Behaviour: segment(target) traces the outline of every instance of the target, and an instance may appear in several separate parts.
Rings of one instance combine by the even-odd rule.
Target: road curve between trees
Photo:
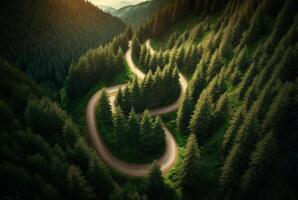
[[[86,121],[87,129],[89,133],[91,141],[95,149],[99,156],[103,159],[104,163],[113,169],[122,173],[129,176],[140,177],[145,176],[148,174],[151,163],[145,164],[137,164],[125,162],[114,156],[105,144],[100,134],[100,132],[97,126],[96,117],[96,111],[98,103],[99,98],[102,90],[99,90],[92,96],[88,103],[86,111]],[[177,159],[178,152],[178,148],[175,140],[172,134],[164,124],[163,126],[165,133],[165,137],[166,147],[164,152],[160,158],[156,161],[160,164],[162,173],[164,174],[170,170],[175,163]],[[178,109],[179,103],[183,96],[186,90],[187,86],[187,81],[183,75],[179,73],[179,79],[181,87],[181,93],[179,99],[174,103],[170,105],[160,108],[152,110],[149,110],[149,113],[154,116],[172,112]],[[125,55],[126,62],[128,63],[129,68],[134,75],[140,80],[144,80],[145,74],[134,64],[132,57],[131,48],[129,44],[129,48]],[[121,84],[123,85],[118,85],[107,88],[106,89],[112,108],[113,113],[115,109],[115,101],[118,89],[121,88],[125,88],[127,84]],[[150,40],[146,40],[146,45],[152,54],[156,51],[150,46]]]

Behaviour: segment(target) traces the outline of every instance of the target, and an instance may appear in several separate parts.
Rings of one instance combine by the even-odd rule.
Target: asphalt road
[[[96,122],[96,110],[101,91],[102,90],[98,90],[91,98],[87,106],[86,113],[86,122],[91,141],[94,147],[98,154],[108,166],[112,168],[117,171],[129,176],[140,177],[145,176],[148,174],[151,163],[145,164],[139,164],[129,163],[121,160],[115,157],[107,147],[101,137],[99,129]],[[161,157],[157,160],[161,167],[161,170],[164,174],[170,170],[175,163],[177,159],[178,154],[178,150],[176,142],[173,136],[166,126],[162,125],[165,131],[165,138],[166,146],[165,151]],[[172,112],[178,109],[179,103],[187,87],[187,81],[183,75],[179,73],[179,79],[181,87],[181,94],[178,100],[172,104],[164,107],[152,110],[149,110],[149,113],[154,116]],[[144,80],[145,75],[135,64],[132,59],[131,48],[129,48],[125,55],[125,58],[132,73],[134,73],[139,80]],[[119,88],[125,88],[126,84],[106,88],[112,107],[112,111],[116,110],[115,109],[115,104],[114,103],[116,98],[117,92]],[[147,47],[151,53],[155,52],[150,43],[150,39],[145,42]]]

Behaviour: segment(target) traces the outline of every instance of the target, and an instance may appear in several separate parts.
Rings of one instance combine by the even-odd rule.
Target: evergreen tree
[[[80,167],[80,169],[84,170],[84,171],[88,169],[88,165],[90,160],[90,158],[92,154],[91,150],[87,144],[86,143],[84,139],[80,137],[76,143],[74,149],[72,153],[72,160],[76,165]]]
[[[189,84],[189,90],[191,90],[191,94],[193,99],[195,100],[198,99],[198,98],[203,90],[206,86],[206,76],[202,67],[198,67],[195,72],[192,79],[191,80]]]
[[[138,112],[141,111],[141,107],[140,90],[139,84],[137,78],[135,77],[132,82],[132,84],[130,84],[130,90],[131,104],[134,109]]]
[[[265,179],[270,173],[270,168],[271,168],[274,161],[277,150],[277,142],[272,132],[267,134],[266,135],[263,139],[258,142],[255,149],[251,155],[250,158],[249,168],[248,169],[242,177],[242,181],[240,186],[240,194],[243,198],[248,199],[249,199],[255,195],[256,190],[258,190],[260,185],[261,184],[262,184]]]
[[[203,91],[198,100],[190,122],[189,128],[192,134],[196,134],[198,137],[198,142],[203,143],[205,139],[209,136],[210,132],[210,125],[213,115],[212,107],[207,93],[206,91]]]
[[[114,186],[113,185],[113,181],[110,175],[108,170],[107,170],[102,162],[97,156],[98,155],[93,154],[91,159],[90,159],[88,171],[87,175],[87,179],[94,189],[94,191],[98,196],[103,197],[107,197],[112,191]]]
[[[131,42],[132,55],[136,58],[139,59],[140,57],[141,46],[139,40],[136,36],[134,36]]]
[[[152,55],[149,63],[149,69],[154,72],[156,69],[158,65],[158,58],[156,53]]]
[[[152,149],[151,141],[150,141],[153,130],[152,123],[153,123],[148,111],[149,110],[145,110],[144,114],[143,115],[142,119],[140,123],[140,143],[139,141],[140,148],[141,148],[145,151],[150,151],[151,147]]]
[[[77,126],[69,119],[70,120],[66,120],[64,125],[63,128],[63,136],[65,141],[66,141],[72,148],[78,139],[79,137],[79,131]]]
[[[129,115],[128,122],[127,139],[131,145],[137,145],[140,138],[138,137],[140,137],[139,132],[140,134],[140,128],[138,120],[134,111],[134,109],[132,109]]]
[[[177,130],[180,132],[185,134],[189,132],[188,128],[192,113],[193,113],[194,105],[193,100],[191,96],[191,94],[188,89],[183,99],[180,104],[177,116],[176,122]]]
[[[125,119],[125,117],[120,107],[118,107],[115,110],[114,114],[113,112],[113,141],[112,141],[114,145],[118,147],[123,147],[126,143],[127,145],[127,139],[126,135],[127,131],[127,125]]]
[[[121,106],[121,110],[122,109],[124,114],[127,116],[131,110],[132,106],[131,100],[131,96],[129,87],[125,87],[124,91],[123,92],[123,101]]]
[[[240,84],[240,86],[238,92],[238,99],[242,99],[244,96],[245,92],[248,88],[248,87],[252,82],[254,78],[256,73],[257,73],[257,71],[255,63],[252,63],[247,71]]]
[[[144,44],[143,46],[142,44],[141,49],[139,61],[141,69],[146,69],[146,63],[145,59],[146,61],[146,56],[148,52],[147,53],[147,48]]]
[[[200,177],[199,170],[200,172],[199,165],[200,157],[200,153],[195,134],[191,134],[188,139],[187,142],[184,159],[183,160],[182,165],[181,178],[180,183],[184,191],[193,192],[197,190]]]
[[[245,72],[247,67],[248,67],[249,61],[249,59],[247,53],[247,46],[244,46],[243,48],[237,56],[235,60],[235,64],[236,68],[239,68],[241,72]]]
[[[109,125],[111,124],[112,120],[112,114],[110,102],[108,98],[108,96],[105,90],[106,89],[103,89],[101,95],[99,99],[98,105],[98,109],[97,114],[98,118],[104,122],[105,123]]]
[[[229,151],[233,143],[233,141],[235,138],[236,133],[238,130],[243,121],[243,115],[242,113],[246,111],[240,110],[237,112],[236,112],[232,119],[230,121],[229,126],[227,130],[224,135],[223,144],[223,150],[224,156]]]
[[[162,178],[162,173],[160,169],[160,165],[155,161],[154,161],[150,169],[147,179],[147,191],[150,197],[154,197],[159,196],[161,195],[163,191],[165,186],[163,176]]]
[[[222,125],[226,120],[228,116],[228,106],[227,97],[227,93],[224,93],[218,100],[216,103],[214,113],[214,117],[213,121],[216,126],[218,127]]]
[[[164,146],[165,142],[165,135],[161,118],[160,117],[156,117],[155,121],[154,121],[152,129],[153,129],[153,135],[151,140],[152,146],[156,148],[157,149],[153,151],[157,151],[162,146]]]
[[[93,199],[96,197],[95,196],[91,187],[90,187],[85,179],[85,177],[81,174],[81,170],[77,167],[73,165],[71,165],[68,170],[67,177],[67,195],[69,199],[79,199],[77,200],[84,199]]]

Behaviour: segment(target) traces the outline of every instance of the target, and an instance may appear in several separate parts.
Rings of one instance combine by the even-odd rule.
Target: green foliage
[[[253,196],[254,196],[254,191],[257,190],[260,185],[270,173],[270,169],[275,159],[276,154],[277,150],[277,142],[275,136],[271,133],[266,134],[266,136],[256,144],[256,147],[250,157],[249,169],[246,171],[242,178],[242,180],[240,190],[240,195],[244,197],[242,198],[248,199]]]
[[[127,139],[129,138],[126,137],[127,131],[127,126],[125,117],[120,107],[117,107],[114,113],[113,114],[113,143],[115,146],[116,147],[122,147],[127,143]]]
[[[58,104],[52,102],[48,99],[44,97],[41,101],[36,99],[29,102],[26,111],[26,115],[25,115],[28,122],[28,124],[35,132],[43,135],[56,134],[61,134],[64,123],[64,122],[67,118],[66,114],[58,105]]]
[[[153,75],[150,70],[146,75],[143,81],[139,84],[136,79],[132,80],[125,89],[124,91],[119,91],[117,97],[117,105],[121,107],[125,115],[128,115],[132,107],[138,113],[150,108],[156,108],[167,105],[173,102],[178,99],[180,92],[179,78],[177,69],[167,65],[161,73],[158,67]]]
[[[154,122],[152,118],[151,118],[148,111],[145,111],[143,115],[142,119],[140,123],[140,148],[145,152],[151,152],[155,153],[161,150],[160,146],[161,147],[164,146],[165,142],[165,138],[164,131],[163,129],[161,120],[157,117]]]
[[[184,191],[190,192],[192,191],[194,192],[198,189],[200,176],[199,171],[200,153],[195,134],[191,134],[188,139],[187,141],[184,159],[183,159],[181,175],[181,181],[180,183]]]
[[[108,44],[103,47],[101,46],[95,49],[88,51],[85,55],[81,56],[77,63],[74,64],[70,67],[68,76],[66,82],[66,92],[68,99],[74,99],[82,96],[87,93],[89,89],[97,83],[99,79],[106,81],[110,81],[115,75],[123,70],[123,57],[122,50],[118,51],[119,46],[116,49],[114,46],[119,45],[118,38],[115,38],[112,42]],[[126,33],[121,36],[124,37],[124,45],[125,43],[127,47],[127,43],[128,39]],[[119,40],[123,40],[122,38],[119,38]]]
[[[101,94],[100,98],[98,102],[97,117],[99,118],[107,124],[111,124],[112,120],[112,114],[110,102],[108,98],[108,96],[104,88],[101,93]]]
[[[114,187],[111,175],[110,175],[108,170],[107,170],[102,162],[97,156],[98,155],[93,155],[91,159],[90,160],[88,168],[87,179],[90,183],[90,185],[94,188],[94,192],[100,197],[107,197],[112,191]]]
[[[189,91],[188,89],[187,92],[184,96],[183,101],[182,99],[181,104],[179,107],[178,113],[177,115],[176,124],[178,132],[184,133],[184,134],[189,132],[188,128],[192,113],[193,113],[194,105],[193,100]]]
[[[69,167],[67,175],[67,197],[70,199],[94,199],[95,197],[91,187],[90,186],[89,187],[85,178],[81,173],[81,170],[77,167],[73,165]]]
[[[55,0],[47,0],[42,2],[35,0],[28,4],[25,2],[14,1],[6,2],[2,5],[3,9],[1,12],[1,19],[3,19],[0,24],[1,46],[0,55],[27,73],[38,82],[48,87],[54,88],[58,88],[62,87],[64,80],[67,75],[68,69],[71,63],[79,58],[81,54],[91,48],[94,48],[109,41],[114,36],[122,31],[126,27],[120,20],[107,14],[100,10],[90,3],[82,0],[75,0],[71,2]]]
[[[213,117],[213,111],[211,103],[208,95],[206,90],[204,90],[201,94],[199,99],[198,100],[190,122],[189,128],[192,134],[196,134],[198,139],[199,143],[202,144],[210,134],[210,127]]]
[[[147,179],[147,190],[148,196],[152,198],[152,197],[156,196],[157,197],[161,195],[162,194],[165,187],[164,180],[162,176],[162,173],[160,169],[160,165],[155,161],[154,161],[150,169]]]

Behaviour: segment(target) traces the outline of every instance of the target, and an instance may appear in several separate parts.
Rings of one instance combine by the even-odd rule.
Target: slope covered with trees
[[[297,178],[297,162],[293,155],[297,153],[297,138],[295,132],[297,128],[297,102],[296,98],[297,76],[296,64],[297,56],[297,50],[298,10],[294,0],[280,1],[276,0],[256,1],[200,1],[178,0],[170,3],[162,9],[150,20],[137,30],[137,36],[141,42],[149,38],[155,38],[158,42],[161,38],[169,40],[160,42],[161,51],[154,59],[146,47],[139,47],[139,57],[141,65],[148,69],[156,68],[159,62],[175,63],[181,72],[191,78],[189,86],[178,112],[176,122],[178,134],[191,135],[196,135],[197,143],[203,150],[200,156],[194,156],[193,150],[186,150],[183,162],[198,162],[197,175],[193,175],[199,181],[185,181],[188,172],[187,165],[181,167],[176,174],[181,173],[181,185],[185,192],[185,197],[197,191],[201,198],[216,197],[227,199],[260,199],[273,197],[295,199],[294,178],[287,175],[292,174]],[[282,187],[289,193],[277,192],[269,192],[272,187]],[[220,190],[213,194],[215,186],[219,186]],[[287,168],[285,163],[292,163]],[[285,177],[280,179],[274,177]]]
[[[67,74],[70,64],[78,59],[80,55],[89,49],[94,48],[109,41],[117,34],[124,30],[125,26],[120,20],[105,13],[90,3],[83,0],[65,1],[67,0],[43,0],[45,1],[34,0],[29,2],[16,0],[10,1],[4,0],[2,4],[0,12],[0,33],[1,41],[0,55],[28,74],[39,83],[42,83],[48,87],[59,88],[63,85],[64,80]]]
[[[85,96],[100,81],[109,82],[125,68],[123,57],[128,48],[128,41],[132,39],[133,60],[148,74],[142,82],[132,80],[126,89],[119,91],[116,110],[112,113],[107,94],[102,93],[97,110],[98,123],[106,142],[114,149],[113,153],[131,148],[145,156],[158,154],[164,144],[164,132],[162,121],[174,134],[179,148],[179,157],[174,167],[163,175],[159,165],[154,161],[147,176],[140,179],[128,178],[114,171],[109,171],[89,143],[85,128],[76,124],[68,113],[48,94],[24,73],[9,63],[14,63],[28,73],[28,65],[17,59],[15,55],[25,56],[23,49],[35,43],[24,42],[29,34],[31,40],[43,45],[50,52],[32,48],[34,59],[39,59],[39,53],[49,56],[58,49],[50,47],[48,37],[42,37],[47,42],[41,43],[34,28],[30,33],[21,30],[14,32],[13,22],[1,29],[1,53],[8,61],[0,58],[0,156],[0,198],[25,199],[134,199],[225,199],[229,200],[264,199],[297,199],[298,162],[297,111],[298,13],[296,0],[174,0],[168,2],[150,19],[134,30],[128,29],[105,45],[98,47],[98,43],[104,43],[113,37],[98,37],[85,22],[83,16],[93,14],[86,12],[75,19],[82,20],[82,26],[76,28],[81,31],[87,26],[83,39],[77,45],[77,56],[90,47],[97,47],[84,54],[70,66],[65,86],[65,94],[70,102]],[[13,2],[7,11],[1,7],[1,15],[9,16],[33,27],[40,27],[40,10],[34,7],[47,6],[50,1],[33,1],[32,5],[26,4],[29,9],[22,9],[24,2]],[[161,106],[170,98],[179,95],[177,71],[189,78],[189,85],[177,111],[154,119],[146,111],[140,119],[137,114],[148,108]],[[88,2],[76,1],[58,1],[68,5],[81,5],[80,9],[95,9]],[[111,30],[114,34],[123,29],[123,24],[110,17]],[[64,30],[62,20],[49,19],[41,24],[54,24],[59,31]],[[153,54],[143,43],[149,38],[158,49]],[[31,73],[43,74],[37,70],[44,70],[51,77],[54,72],[48,69],[35,67]],[[53,45],[63,44],[62,39],[69,36],[65,33]],[[18,40],[22,41],[20,51],[15,51]],[[6,18],[1,17],[1,24],[6,24]],[[56,36],[51,28],[47,34]],[[67,75],[68,63],[62,74]],[[79,36],[70,31],[71,38]],[[20,11],[18,16],[11,9]],[[99,15],[103,14],[95,8]],[[16,43],[12,42],[15,36]]]

